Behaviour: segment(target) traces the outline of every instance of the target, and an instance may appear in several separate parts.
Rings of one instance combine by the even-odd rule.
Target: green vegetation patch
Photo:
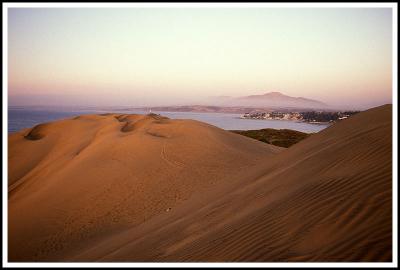
[[[247,131],[239,130],[233,130],[232,132],[252,138],[266,143],[278,146],[287,148],[310,136],[312,134],[305,133],[298,131],[287,129],[274,129],[266,128],[268,129],[252,130],[245,130]]]

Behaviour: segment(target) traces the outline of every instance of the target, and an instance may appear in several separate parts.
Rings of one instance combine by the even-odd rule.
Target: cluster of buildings
[[[259,119],[278,120],[294,120],[301,121],[303,118],[301,114],[302,113],[296,112],[256,112],[252,113],[246,113],[240,118],[249,119]]]
[[[246,113],[240,117],[246,119],[257,119],[280,120],[287,120],[300,121],[312,123],[326,123],[338,121],[348,118],[351,115],[357,113],[357,111],[341,112],[327,112],[319,111],[297,112],[283,112],[275,111],[273,112],[258,112]]]

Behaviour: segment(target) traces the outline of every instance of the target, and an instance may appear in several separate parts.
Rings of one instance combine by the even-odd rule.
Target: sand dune
[[[13,134],[9,138],[9,214],[10,260],[37,260],[58,258],[56,254],[64,255],[66,251],[91,246],[93,241],[127,228],[141,224],[154,216],[167,211],[188,200],[192,194],[202,192],[222,181],[228,183],[244,174],[251,167],[267,160],[281,149],[234,134],[200,122],[188,120],[172,120],[154,115],[87,115],[61,121],[38,125],[32,129]]]
[[[392,132],[391,105],[385,105],[353,116],[322,131],[287,149],[279,148],[237,135],[200,122],[187,120],[172,120],[157,116],[125,115],[91,115],[45,124],[9,136],[9,260],[14,261],[199,261],[205,262],[256,261],[391,261],[392,251],[392,207]]]

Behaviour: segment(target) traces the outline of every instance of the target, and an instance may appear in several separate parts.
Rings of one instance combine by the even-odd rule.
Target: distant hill
[[[186,112],[207,113],[236,113],[240,114],[257,112],[274,111],[267,108],[247,107],[234,106],[230,107],[224,106],[217,106],[195,105],[187,105],[185,106],[171,106],[149,107],[141,107],[137,108],[127,109],[127,111],[132,110],[156,111],[161,112]]]
[[[293,97],[283,94],[279,92],[269,92],[264,94],[258,95],[253,95],[238,97],[217,97],[216,100],[218,105],[239,106],[247,106],[270,107],[275,107],[289,108],[287,107],[296,108],[316,108],[321,109],[328,108],[328,105],[320,101],[312,99],[301,97]]]
[[[159,111],[188,112],[208,112],[231,113],[249,113],[261,111],[265,112],[266,111],[284,110],[291,111],[311,111],[315,109],[322,110],[331,110],[332,108],[327,104],[317,100],[301,97],[293,97],[277,92],[269,92],[261,95],[253,95],[237,97],[223,96],[210,97],[206,104],[198,105],[163,106],[153,107],[141,107],[136,109]]]

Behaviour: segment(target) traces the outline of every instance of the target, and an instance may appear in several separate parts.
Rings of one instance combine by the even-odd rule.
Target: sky
[[[290,96],[311,98],[339,107],[366,108],[392,102],[392,10],[388,8],[8,8],[8,89],[9,105],[64,105],[101,106],[108,105],[147,106],[200,104],[215,96],[244,96],[276,91]]]

